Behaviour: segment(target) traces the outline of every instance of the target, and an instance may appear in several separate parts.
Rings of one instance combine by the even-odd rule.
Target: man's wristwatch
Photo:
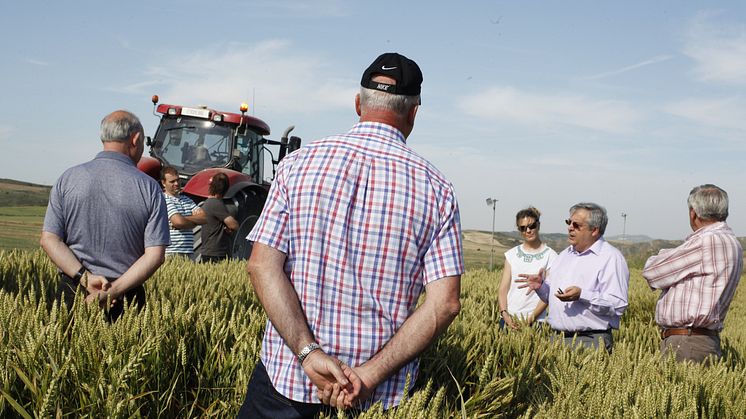
[[[81,284],[80,280],[83,278],[87,270],[85,266],[81,266],[81,267],[78,271],[74,276],[73,278],[76,282],[84,287],[87,287],[87,276],[84,284]]]
[[[320,345],[316,342],[312,342],[301,349],[301,350],[297,355],[300,364],[302,365],[305,359],[309,354],[315,350],[322,349]]]

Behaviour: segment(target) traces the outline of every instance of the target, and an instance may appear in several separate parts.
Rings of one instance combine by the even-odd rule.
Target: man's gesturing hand
[[[579,287],[575,286],[572,286],[565,288],[564,292],[559,292],[559,291],[555,294],[558,299],[564,302],[569,302],[576,301],[580,298],[582,291]]]
[[[338,359],[326,354],[321,350],[315,350],[306,357],[302,365],[305,373],[311,380],[313,384],[317,387],[319,400],[323,403],[335,407],[344,408],[351,407],[353,402],[358,396],[361,386],[361,381],[351,368]]]
[[[537,274],[519,274],[520,279],[515,280],[515,282],[520,284],[517,288],[528,288],[527,293],[528,294],[532,291],[540,288],[543,283],[545,276],[545,269],[541,268]]]

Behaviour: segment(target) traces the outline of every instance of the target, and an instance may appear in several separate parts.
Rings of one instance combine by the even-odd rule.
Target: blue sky
[[[139,115],[149,136],[157,125],[149,97],[159,93],[162,102],[235,110],[241,102],[249,101],[252,113],[268,122],[276,139],[288,124],[306,141],[347,130],[356,120],[353,103],[363,69],[380,53],[395,50],[417,61],[424,73],[423,102],[409,145],[434,163],[455,183],[465,229],[490,229],[493,216],[485,198],[498,198],[496,230],[512,230],[515,212],[530,203],[543,211],[542,228],[548,232],[563,232],[568,207],[579,201],[595,201],[605,206],[611,215],[607,235],[622,234],[622,211],[627,214],[627,233],[681,239],[689,232],[685,199],[692,186],[715,182],[729,192],[732,206],[729,222],[739,236],[746,236],[746,176],[742,167],[746,150],[746,5],[741,2],[624,1],[518,2],[499,1],[431,2],[411,1],[347,2],[330,0],[256,1],[3,2],[0,6],[0,93],[0,177],[52,184],[65,168],[90,159],[100,148],[98,133],[100,118],[114,109],[125,108]]]

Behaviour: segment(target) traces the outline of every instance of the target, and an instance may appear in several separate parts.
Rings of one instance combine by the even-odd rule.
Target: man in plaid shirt
[[[678,248],[661,250],[659,254],[647,260],[643,273],[651,288],[663,290],[656,308],[656,321],[662,329],[661,351],[665,355],[673,350],[678,362],[689,360],[700,363],[712,356],[720,359],[721,353],[719,332],[723,329],[723,322],[741,276],[743,265],[743,250],[733,231],[725,222],[728,215],[728,194],[716,185],[707,184],[696,187],[691,191],[688,199],[690,226],[694,232]]]
[[[255,242],[248,267],[253,286],[269,318],[262,346],[261,358],[252,375],[239,417],[311,417],[332,407],[365,409],[380,401],[386,409],[398,405],[409,383],[410,389],[418,376],[418,355],[448,327],[460,310],[460,278],[463,268],[459,213],[452,184],[433,166],[406,146],[419,107],[422,75],[416,63],[399,54],[389,53],[379,56],[364,73],[355,104],[360,120],[348,133],[318,140],[287,156],[280,164],[262,215],[247,239]],[[425,301],[415,310],[421,291],[426,291]]]

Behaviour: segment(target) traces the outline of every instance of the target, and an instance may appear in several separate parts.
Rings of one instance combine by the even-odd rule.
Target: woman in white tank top
[[[501,317],[500,324],[501,329],[505,325],[513,329],[519,329],[518,320],[525,320],[529,325],[536,321],[541,322],[545,320],[547,304],[541,301],[533,290],[527,295],[525,289],[518,289],[515,280],[519,278],[518,274],[536,274],[542,268],[547,269],[557,255],[554,250],[542,243],[539,233],[540,227],[540,211],[532,206],[518,212],[516,216],[516,225],[523,239],[523,243],[505,252],[505,261],[502,278],[499,288],[498,299]]]

